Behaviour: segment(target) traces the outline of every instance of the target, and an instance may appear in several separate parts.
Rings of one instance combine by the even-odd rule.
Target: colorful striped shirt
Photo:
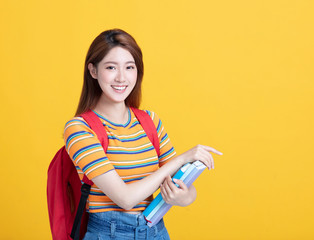
[[[104,151],[95,133],[91,129],[89,125],[80,117],[75,117],[66,123],[64,133],[64,137],[66,149],[74,163],[81,179],[83,178],[83,173],[91,180],[95,177],[110,171],[115,170],[124,182],[128,184],[142,179],[155,171],[174,157],[176,153],[164,128],[161,121],[155,113],[150,111],[146,111],[152,119],[156,127],[160,145],[160,156],[158,157],[154,147],[150,141],[142,127],[130,108],[128,111],[129,116],[126,124],[116,124],[95,112],[102,122],[107,133],[109,142],[107,152]],[[117,205],[108,197],[94,184],[91,189],[88,201],[87,208],[88,212],[123,211],[127,211]],[[143,211],[149,204],[153,200],[153,196],[151,196],[136,205],[131,211]]]

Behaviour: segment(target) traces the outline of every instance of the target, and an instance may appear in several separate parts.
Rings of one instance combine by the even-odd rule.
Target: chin
[[[111,99],[112,102],[117,104],[120,103],[125,103],[126,98],[122,98],[124,99]]]

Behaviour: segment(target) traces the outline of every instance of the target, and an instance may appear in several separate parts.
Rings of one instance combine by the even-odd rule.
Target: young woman
[[[143,69],[142,52],[133,37],[118,28],[100,33],[93,42],[88,51],[85,63],[84,78],[84,83],[80,100],[76,114],[65,126],[64,137],[67,151],[75,164],[81,177],[83,173],[94,182],[89,197],[87,209],[90,214],[87,233],[83,239],[170,239],[162,220],[152,228],[148,228],[142,213],[152,200],[152,194],[160,187],[161,193],[165,201],[173,205],[186,206],[192,203],[196,197],[196,189],[192,186],[188,188],[182,181],[176,181],[180,188],[176,187],[170,177],[185,163],[200,160],[210,169],[215,167],[211,153],[222,154],[218,151],[208,146],[199,145],[182,154],[177,156],[161,121],[154,112],[146,111],[152,119],[157,130],[161,153],[157,156],[155,149],[132,111],[131,107],[138,108],[140,104]],[[89,110],[93,110],[102,122],[107,133],[109,142],[107,152],[104,151],[96,135],[80,115]]]

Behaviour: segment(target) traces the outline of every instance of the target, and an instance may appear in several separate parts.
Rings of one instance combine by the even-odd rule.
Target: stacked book
[[[148,223],[146,224],[150,227],[151,227],[158,223],[162,217],[166,214],[171,207],[172,205],[166,203],[163,199],[161,195],[161,193],[160,192],[157,196],[144,211],[143,214],[145,218]],[[203,172],[206,167],[203,163],[199,161],[196,161],[192,163],[188,163],[181,167],[178,171],[173,177],[172,179],[179,179],[183,181],[187,186],[188,187],[192,184],[199,175]],[[175,185],[179,187],[177,184]]]

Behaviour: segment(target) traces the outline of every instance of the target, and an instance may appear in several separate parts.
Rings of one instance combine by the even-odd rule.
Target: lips
[[[116,92],[120,92],[120,93],[125,91],[127,87],[127,85],[111,85],[111,86]]]

